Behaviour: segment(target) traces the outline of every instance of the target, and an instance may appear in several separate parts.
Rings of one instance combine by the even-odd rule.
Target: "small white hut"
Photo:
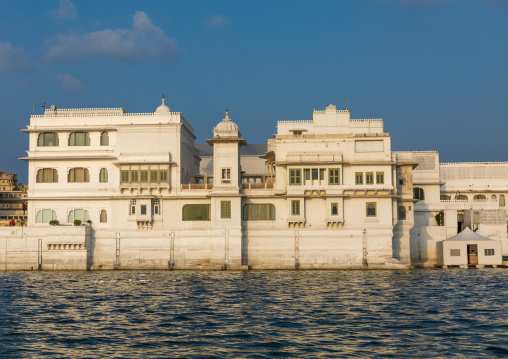
[[[453,266],[475,266],[477,267],[502,265],[502,247],[501,240],[495,240],[484,237],[467,228],[460,233],[443,241],[437,242],[437,264],[442,267]]]

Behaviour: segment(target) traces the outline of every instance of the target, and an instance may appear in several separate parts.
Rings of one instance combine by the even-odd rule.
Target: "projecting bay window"
[[[182,221],[210,221],[211,215],[210,217],[210,212],[211,204],[185,204],[182,209]]]
[[[133,183],[139,182],[139,171],[135,170],[131,170],[130,173],[130,182]]]
[[[290,175],[289,181],[289,185],[301,185],[301,169],[290,169],[289,172],[289,177]]]
[[[166,170],[162,170],[160,171],[159,172],[159,183],[163,183],[168,181],[168,171]]]
[[[71,146],[90,146],[90,137],[88,132],[72,132],[69,136],[68,145]]]
[[[243,206],[243,221],[260,221],[275,220],[275,206],[272,204],[247,204]]]
[[[37,211],[36,216],[36,223],[48,223],[52,220],[57,220],[56,212],[54,210],[50,209],[42,209]]]
[[[78,183],[86,182],[90,182],[89,170],[86,168],[73,168],[69,170],[68,177],[68,181],[69,183],[80,182]]]
[[[291,200],[291,215],[294,216],[300,216],[300,200]]]
[[[39,183],[57,183],[58,181],[58,173],[56,169],[48,168],[42,168],[44,169],[39,169],[37,172],[36,182]]]
[[[140,173],[140,182],[146,183],[147,181],[148,183],[148,170],[141,170]]]
[[[355,184],[358,185],[362,185],[363,183],[363,172],[356,172],[355,175]]]
[[[340,169],[329,169],[329,185],[340,185]]]
[[[376,172],[376,184],[384,184],[384,172]]]
[[[376,217],[377,215],[376,207],[376,203],[374,202],[367,202],[366,205],[366,216],[369,217]]]
[[[120,183],[123,184],[130,183],[134,184],[143,183],[143,184],[150,183],[164,183],[168,181],[168,171],[166,170],[132,169],[133,170],[121,170],[120,175]]]
[[[37,144],[37,146],[41,147],[52,146],[59,146],[59,138],[57,133],[51,132],[43,132],[38,135]]]
[[[129,171],[127,170],[122,170],[121,173],[121,183],[128,183],[129,181]]]
[[[230,219],[231,217],[231,201],[221,201],[221,219]]]

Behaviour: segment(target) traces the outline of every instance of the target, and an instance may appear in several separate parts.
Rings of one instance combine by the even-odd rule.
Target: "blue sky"
[[[181,111],[195,127],[198,143],[210,137],[213,126],[222,119],[227,107],[248,143],[263,143],[275,133],[277,120],[310,120],[313,108],[320,109],[331,103],[344,109],[347,95],[352,118],[384,118],[385,132],[392,133],[392,150],[439,150],[441,161],[508,161],[507,141],[508,121],[505,108],[508,90],[508,1],[492,0],[250,1],[108,1],[86,0],[0,1],[0,142],[2,157],[0,168],[18,173],[20,182],[27,182],[27,165],[16,158],[24,156],[28,146],[28,136],[19,131],[28,124],[34,100],[36,114],[42,114],[42,102],[59,107],[123,107],[130,112],[152,112],[159,104],[163,92],[171,111]]]

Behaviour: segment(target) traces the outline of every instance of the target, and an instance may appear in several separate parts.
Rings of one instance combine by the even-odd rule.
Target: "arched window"
[[[503,206],[504,208],[505,204],[505,197],[504,195],[500,195],[499,198],[499,206]]]
[[[99,182],[108,182],[108,172],[106,168],[102,168],[100,169]]]
[[[497,196],[496,195],[492,195],[491,199],[495,200],[496,198],[497,200]]]
[[[101,133],[100,141],[100,145],[103,146],[108,146],[109,144],[109,136],[108,132],[105,131]]]
[[[455,198],[455,200],[466,201],[468,201],[468,197],[465,195],[456,195]]]
[[[185,204],[182,209],[182,221],[210,221],[210,212],[211,204]]]
[[[275,206],[272,204],[247,204],[243,206],[243,220],[247,221],[254,220],[259,220],[263,221],[270,220],[275,220]]]
[[[107,214],[106,210],[102,209],[104,210],[101,210],[100,215],[100,223],[107,223]]]
[[[74,132],[70,133],[69,138],[68,145],[71,146],[89,146],[90,144],[90,140],[89,133],[87,132]]]
[[[413,191],[414,195],[414,199],[420,200],[424,200],[425,198],[424,192],[423,188],[418,187],[414,187]]]
[[[440,200],[449,200],[451,199],[449,195],[441,195],[440,198]]]
[[[485,200],[486,198],[486,196],[481,194],[478,194],[474,196],[473,200],[477,200],[475,201],[481,200]]]
[[[331,203],[331,215],[335,215],[334,216],[338,215],[338,203]]]
[[[58,146],[59,144],[59,138],[57,133],[51,132],[42,132],[44,133],[39,133],[37,141],[37,146]]]
[[[48,209],[42,209],[37,211],[36,218],[36,223],[48,223],[52,220],[57,220],[56,212],[54,210]]]
[[[377,215],[376,207],[376,203],[374,202],[367,202],[366,205],[366,216],[369,217],[376,217]]]
[[[75,219],[76,220],[80,220],[83,223],[89,220],[89,215],[87,210],[81,209],[75,209],[69,211],[68,219],[68,223],[73,223]]]
[[[73,168],[69,170],[68,177],[68,182],[90,182],[89,171],[87,168]]]
[[[56,169],[48,168],[42,168],[37,171],[37,175],[36,180],[37,183],[57,183],[58,181],[58,173]]]

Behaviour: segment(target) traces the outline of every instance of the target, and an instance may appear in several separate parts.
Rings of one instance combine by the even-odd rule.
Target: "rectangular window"
[[[329,169],[329,185],[339,185],[340,183],[340,169]]]
[[[301,169],[291,169],[289,170],[290,176],[289,184],[292,185],[301,185]]]
[[[379,184],[384,184],[384,172],[376,172],[376,183]]]
[[[450,256],[460,256],[460,249],[450,249]]]
[[[230,219],[231,217],[231,201],[221,201],[221,218],[224,219]]]
[[[41,209],[43,210],[38,210],[36,216],[36,223],[48,223],[52,220],[56,220],[57,219],[55,211],[50,209]]]
[[[222,171],[222,180],[230,180],[231,178],[231,172],[230,168],[223,168]]]
[[[271,220],[275,220],[275,206],[272,204],[247,204],[243,206],[243,220],[247,221],[256,220],[262,221]]]
[[[374,184],[374,176],[373,172],[367,172],[366,175],[366,184]]]
[[[130,172],[131,176],[131,181],[129,182],[139,182],[139,171],[135,170],[131,170]]]
[[[159,171],[159,181],[160,183],[167,182],[168,180],[168,172],[165,170],[161,171]]]
[[[318,180],[319,173],[318,175],[318,169],[312,169],[312,180]]]
[[[146,215],[147,213],[147,206],[145,205],[141,205],[140,208],[140,214],[142,215]]]
[[[375,217],[377,216],[376,207],[376,203],[374,202],[367,202],[366,205],[366,216],[369,217]]]
[[[130,215],[134,215],[136,212],[136,200],[134,199],[130,201],[130,206],[129,213]]]
[[[404,179],[399,179],[399,185],[404,185]]]
[[[398,209],[398,220],[406,220],[406,210],[404,206],[399,206]]]
[[[293,131],[293,135],[302,135],[302,131]]]
[[[363,173],[361,172],[356,172],[355,175],[355,184],[358,185],[364,184],[363,183]]]
[[[299,216],[300,214],[300,200],[292,200],[291,203],[291,215],[294,216]]]
[[[152,170],[151,172],[150,170],[150,182],[155,183],[157,183],[157,172],[156,170]]]
[[[107,223],[107,214],[106,210],[102,209],[104,210],[101,210],[100,215],[100,223]]]
[[[182,221],[210,221],[210,204],[185,204],[182,209]]]
[[[127,170],[122,170],[121,173],[121,183],[128,183],[129,181],[129,171]]]
[[[337,216],[338,214],[338,203],[331,203],[331,215],[333,216]]]
[[[494,256],[495,254],[495,250],[493,249],[484,249],[485,256]]]
[[[148,182],[148,171],[146,170],[141,170],[140,173],[140,182]]]
[[[323,168],[319,170],[320,172],[320,178],[318,178],[322,181],[323,181],[327,178],[325,178],[326,173],[326,169]]]
[[[310,181],[310,169],[304,169],[305,179],[306,181]]]
[[[152,213],[155,215],[160,215],[161,211],[160,210],[160,199],[152,199]]]
[[[89,146],[90,144],[89,132],[74,132],[69,135],[69,140],[68,142],[69,146]]]

